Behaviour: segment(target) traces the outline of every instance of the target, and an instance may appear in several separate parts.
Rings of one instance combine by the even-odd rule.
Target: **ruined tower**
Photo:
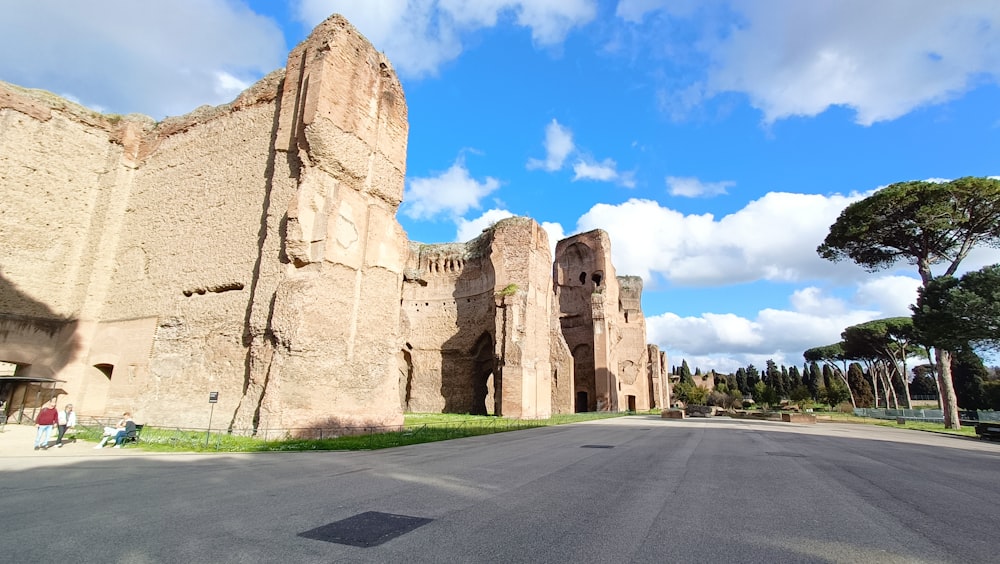
[[[300,428],[400,423],[395,358],[399,337],[399,302],[406,238],[395,216],[403,191],[408,121],[403,91],[387,59],[340,16],[332,16],[290,53],[287,68],[269,75],[230,104],[155,123],[145,116],[106,117],[43,92],[0,84],[0,170],[6,207],[0,217],[0,237],[7,242],[0,257],[0,360],[15,363],[22,379],[51,379],[84,416],[131,410],[140,421],[176,426],[206,427],[209,392],[217,391],[225,423],[239,429]]]
[[[645,322],[641,309],[642,280],[637,277],[617,277],[611,259],[611,244],[607,232],[595,230],[558,241],[553,269],[553,277],[562,333],[572,353],[574,365],[574,411],[632,411],[650,409],[650,387],[648,373],[648,354],[645,341]]]

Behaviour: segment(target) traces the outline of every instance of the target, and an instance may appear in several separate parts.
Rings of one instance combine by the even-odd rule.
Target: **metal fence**
[[[854,408],[854,416],[888,420],[899,420],[933,422],[943,422],[944,418],[943,411],[939,409],[890,409]],[[1000,412],[994,411],[960,411],[960,421],[964,424],[973,424],[977,422],[996,421],[1000,422]]]

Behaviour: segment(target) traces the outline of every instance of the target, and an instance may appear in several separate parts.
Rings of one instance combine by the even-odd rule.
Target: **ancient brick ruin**
[[[35,407],[46,389],[66,396],[84,416],[133,411],[137,420],[153,425],[205,428],[209,392],[219,392],[214,415],[233,429],[297,429],[401,424],[403,411],[481,413],[528,419],[575,411],[645,409],[664,405],[663,355],[646,344],[640,278],[615,276],[607,234],[597,230],[558,242],[554,263],[545,231],[528,217],[503,220],[469,243],[427,245],[409,242],[395,216],[403,194],[408,123],[404,93],[389,61],[340,16],[332,16],[289,54],[287,67],[264,78],[230,104],[155,123],[145,116],[104,116],[47,93],[0,83],[0,184],[4,193],[0,230],[0,361],[16,365],[14,376],[0,377],[0,393],[8,412]]]

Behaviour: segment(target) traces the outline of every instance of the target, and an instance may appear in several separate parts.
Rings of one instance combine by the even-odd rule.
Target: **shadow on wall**
[[[56,387],[56,375],[68,364],[81,353],[82,346],[76,331],[77,321],[60,316],[47,305],[25,294],[12,282],[0,273],[0,361],[14,364],[17,368],[12,376],[0,377],[0,400],[4,400],[4,414],[8,416],[15,412],[29,415],[52,396],[63,392]]]
[[[278,224],[273,227],[271,214],[272,197],[279,143],[278,135],[283,97],[283,88],[279,87],[275,97],[267,160],[264,173],[264,191],[256,243],[257,249],[250,285],[249,297],[244,315],[242,342],[245,348],[242,396],[230,419],[229,427],[233,428],[241,411],[246,409],[242,404],[249,400],[252,404],[252,423],[255,429],[260,421],[262,407],[265,399],[270,371],[266,371],[259,393],[248,395],[254,374],[253,358],[256,351],[263,357],[269,357],[266,352],[254,350],[275,346],[267,339],[273,339],[269,327],[273,314],[276,296],[272,288],[267,291],[266,299],[258,296],[258,292],[263,262],[270,258],[267,254],[267,241],[269,237],[278,236],[278,262],[285,265],[290,262],[286,254],[287,213],[279,214]],[[287,168],[293,178],[298,178],[301,165],[296,151],[279,151],[285,155]],[[267,327],[255,327],[253,321],[255,308],[267,307]],[[297,100],[295,114],[299,112]]]
[[[456,331],[442,344],[441,393],[445,401],[444,413],[467,413],[477,415],[501,415],[502,378],[495,348],[498,310],[494,293],[496,275],[487,249],[492,239],[483,236],[480,241],[470,242],[470,248],[479,247],[474,253],[482,257],[478,260],[462,260],[459,266],[453,294],[456,310]]]

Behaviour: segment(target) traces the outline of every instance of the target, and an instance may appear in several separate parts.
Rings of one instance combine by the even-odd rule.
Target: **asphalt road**
[[[298,562],[506,562],[997,562],[1000,555],[1000,444],[898,429],[839,424],[799,425],[722,419],[673,421],[639,416],[368,452],[271,453],[238,455],[146,455],[134,450],[95,451],[84,444],[32,453],[28,439],[21,455],[5,449],[0,460],[0,560],[7,562]],[[351,517],[368,521],[337,533],[316,529]],[[375,546],[354,546],[299,536],[310,531],[312,536],[335,535]],[[378,532],[407,524],[418,526],[378,545]],[[420,518],[415,524],[397,516]]]

